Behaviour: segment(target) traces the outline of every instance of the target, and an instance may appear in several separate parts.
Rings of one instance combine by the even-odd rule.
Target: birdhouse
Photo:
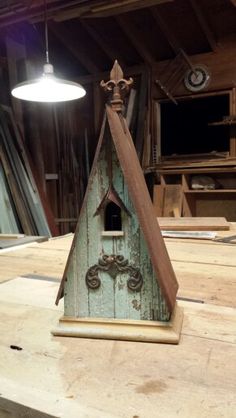
[[[116,60],[110,75],[112,80],[100,84],[110,93],[110,101],[106,108],[93,164],[73,241],[59,290],[56,303],[64,296],[64,316],[60,319],[59,326],[51,332],[55,335],[159,342],[178,343],[182,323],[182,312],[175,302],[178,285],[161,233],[132,139],[125,119],[122,115],[123,96],[128,89],[133,79],[124,80],[122,71]]]

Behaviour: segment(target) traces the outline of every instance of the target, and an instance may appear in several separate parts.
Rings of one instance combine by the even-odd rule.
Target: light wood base
[[[67,317],[63,316],[59,321],[59,325],[56,329],[52,330],[52,334],[56,336],[78,337],[85,338],[107,339],[122,340],[138,341],[158,343],[178,344],[182,327],[183,317],[183,310],[176,305],[176,307],[169,322],[133,320],[107,319],[101,318],[81,318]]]

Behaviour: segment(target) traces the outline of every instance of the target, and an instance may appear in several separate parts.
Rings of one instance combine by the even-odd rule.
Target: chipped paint
[[[141,307],[141,303],[136,300],[138,299],[134,299],[132,302],[132,304],[135,310],[136,309],[138,311],[140,311]]]
[[[71,249],[57,298],[57,303],[65,290],[65,314],[76,317],[115,318],[129,319],[156,320],[164,321],[168,320],[175,306],[178,284],[155,215],[153,207],[130,133],[125,120],[121,115],[122,103],[122,97],[121,90],[127,90],[132,81],[123,79],[123,73],[116,60],[111,73],[111,80],[100,84],[111,93],[110,105],[106,107],[106,111],[85,196]],[[105,238],[103,232],[111,227],[112,222],[105,223],[104,214],[107,202],[105,192],[110,196],[108,191],[116,190],[112,195],[113,203],[118,204],[122,213],[122,236],[117,237],[107,234]],[[97,261],[101,253],[110,257],[127,261],[129,269],[116,269],[116,275],[113,268],[99,269],[98,286],[89,286],[85,279],[88,271],[94,273]],[[142,277],[142,287],[135,288],[136,279]],[[119,218],[119,229],[121,223]]]
[[[65,302],[65,315],[80,317],[101,317],[130,319],[165,320],[169,314],[163,298],[159,297],[160,292],[146,245],[124,178],[114,147],[110,139],[106,139],[106,143],[110,140],[111,159],[108,177],[108,169],[109,163],[103,146],[97,161],[97,168],[90,180],[89,192],[85,208],[80,218],[81,227],[76,242],[76,256],[72,260],[68,273],[69,280],[65,285],[66,289]],[[98,263],[98,259],[105,254],[123,255],[132,267],[140,269],[143,280],[141,292],[130,291],[126,285],[130,275],[126,272],[113,275],[106,271],[99,271],[100,286],[95,289],[87,288],[85,280],[86,274],[90,268]],[[122,223],[124,235],[120,237],[110,236],[102,237],[102,231],[104,227],[103,209],[97,216],[93,216],[96,210],[108,189],[111,176],[114,187],[131,216],[123,210],[122,215]]]

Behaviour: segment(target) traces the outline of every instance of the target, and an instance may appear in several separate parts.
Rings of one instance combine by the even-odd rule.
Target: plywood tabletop
[[[236,332],[235,328],[236,314],[236,278],[235,247],[224,243],[198,242],[167,239],[166,243],[180,286],[178,297],[196,301],[179,301],[185,312],[182,334],[179,346],[129,342],[52,337],[50,331],[56,324],[63,311],[63,301],[55,308],[54,301],[72,238],[68,237],[29,246],[0,254],[0,278],[2,282],[0,296],[0,333],[1,337],[0,352],[0,417],[3,410],[34,417],[39,416],[97,418],[157,418],[161,417],[202,418],[236,418],[235,384],[236,380]],[[11,345],[22,348],[22,350],[10,349]]]

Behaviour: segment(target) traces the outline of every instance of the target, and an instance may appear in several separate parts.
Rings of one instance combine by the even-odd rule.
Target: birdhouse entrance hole
[[[106,206],[104,216],[104,227],[105,231],[122,231],[121,209],[119,206],[112,202],[109,202]]]

